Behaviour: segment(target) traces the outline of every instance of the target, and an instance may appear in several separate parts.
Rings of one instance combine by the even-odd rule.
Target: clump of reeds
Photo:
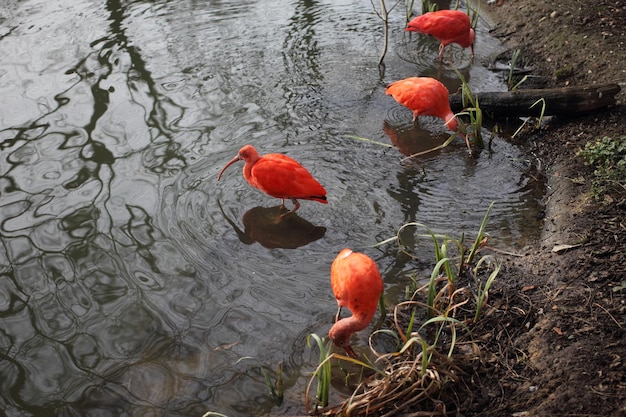
[[[472,90],[461,73],[455,67],[454,69],[462,83],[461,88],[461,94],[463,109],[464,110],[456,115],[459,116],[463,115],[469,117],[469,124],[461,123],[459,124],[461,132],[474,148],[484,148],[484,142],[482,136],[483,114],[477,95],[473,94]]]
[[[463,239],[455,239],[435,233],[422,224],[412,223],[403,226],[395,237],[384,242],[396,241],[401,251],[411,256],[416,256],[403,243],[402,236],[409,227],[419,231],[418,236],[432,240],[435,248],[436,264],[428,281],[420,286],[413,276],[409,299],[397,305],[387,327],[370,335],[370,348],[372,359],[367,359],[368,363],[330,352],[331,346],[315,335],[320,351],[320,363],[309,384],[306,397],[307,413],[328,416],[391,416],[405,413],[422,416],[443,416],[452,411],[461,412],[459,396],[455,389],[463,373],[461,365],[474,358],[474,346],[470,326],[478,321],[486,303],[489,289],[501,269],[498,262],[492,255],[478,256],[487,239],[485,229],[492,204],[487,211],[476,237],[467,249]],[[340,359],[351,363],[373,372],[371,376],[361,378],[349,398],[336,405],[328,406],[330,383],[331,361]],[[377,352],[373,340],[382,334],[394,336],[399,345],[390,352]],[[314,381],[318,380],[317,405],[311,410],[309,393]],[[320,393],[320,387],[328,391]]]

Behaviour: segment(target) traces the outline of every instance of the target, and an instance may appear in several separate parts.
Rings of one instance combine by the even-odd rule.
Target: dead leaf
[[[229,343],[218,346],[213,349],[216,351],[223,350],[227,350],[233,347],[239,343],[240,342],[232,342],[234,343]]]
[[[533,285],[528,285],[530,286],[526,286],[522,287],[521,291],[524,292],[529,291],[535,289],[535,286]]]
[[[560,336],[564,335],[563,334],[562,330],[558,327],[553,327],[553,331],[556,333]]]
[[[552,252],[557,253],[565,251],[570,249],[579,247],[584,245],[581,243],[577,244],[572,244],[574,245],[566,244],[560,244],[556,245],[552,248]]]

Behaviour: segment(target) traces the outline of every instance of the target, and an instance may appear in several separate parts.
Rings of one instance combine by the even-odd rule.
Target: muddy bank
[[[564,1],[537,4],[530,0],[505,1],[499,6],[481,5],[493,26],[493,33],[509,47],[522,50],[523,65],[532,68],[532,80],[526,85],[550,87],[615,82],[622,86],[617,105],[609,109],[574,118],[552,118],[540,129],[527,132],[515,140],[528,147],[528,157],[536,161],[537,171],[547,179],[546,208],[541,241],[506,259],[507,266],[492,300],[496,310],[491,317],[495,337],[484,347],[493,355],[483,365],[487,370],[482,381],[486,397],[474,415],[552,415],[584,416],[592,415],[617,416],[626,414],[626,393],[624,329],[626,325],[626,254],[625,197],[599,202],[590,197],[592,171],[576,153],[588,142],[603,136],[626,136],[624,103],[626,79],[626,3],[598,0],[583,3]],[[573,246],[569,250],[554,251],[564,244]]]

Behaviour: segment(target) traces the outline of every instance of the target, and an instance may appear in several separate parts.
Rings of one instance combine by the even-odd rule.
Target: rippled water
[[[326,335],[337,307],[328,283],[330,262],[342,247],[352,247],[374,256],[383,273],[390,303],[407,283],[406,272],[419,266],[402,257],[393,245],[372,250],[370,246],[393,235],[404,222],[418,221],[455,236],[476,231],[490,202],[497,201],[489,226],[494,246],[512,248],[538,236],[541,186],[535,182],[522,153],[499,137],[475,159],[469,158],[462,140],[422,160],[402,161],[402,152],[415,147],[414,140],[436,143],[448,138],[438,120],[423,117],[419,129],[409,129],[411,114],[383,93],[387,82],[415,75],[437,76],[453,90],[460,84],[450,65],[437,66],[437,41],[403,32],[403,11],[391,12],[393,34],[382,80],[377,63],[382,43],[382,25],[370,2],[352,0],[251,2],[247,1],[111,1],[11,0],[0,14],[0,277],[0,407],[7,416],[141,416],[200,415],[209,409],[233,416],[302,413],[304,387],[317,357],[305,344],[308,333]],[[328,206],[305,200],[297,214],[278,226],[269,221],[280,203],[247,186],[238,168],[231,168],[217,184],[218,170],[247,142],[264,152],[284,152],[301,161],[328,190]],[[479,62],[499,47],[479,26],[476,63],[469,66],[469,52],[453,47],[447,51],[476,91],[505,90],[498,77],[483,69]],[[272,371],[282,362],[286,385],[285,402],[278,406],[267,393],[261,367]],[[349,134],[384,142],[397,141],[399,150],[355,140]]]

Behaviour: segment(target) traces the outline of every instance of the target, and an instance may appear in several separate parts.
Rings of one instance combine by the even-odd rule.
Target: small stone
[[[552,11],[554,12],[551,12],[549,16],[550,16],[551,19],[553,19],[557,17],[558,16],[558,12],[556,11]]]

